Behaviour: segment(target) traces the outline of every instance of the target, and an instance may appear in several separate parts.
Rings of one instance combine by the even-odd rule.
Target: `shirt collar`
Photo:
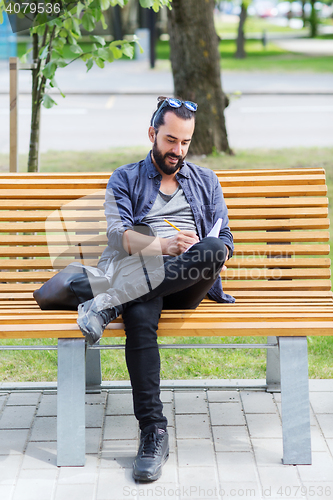
[[[154,165],[151,158],[151,150],[147,155],[145,161],[146,166],[148,175],[149,178],[153,178],[161,175],[157,170]],[[190,177],[190,170],[185,160],[183,163],[183,167],[177,172],[176,177],[176,179],[178,175],[188,178]]]

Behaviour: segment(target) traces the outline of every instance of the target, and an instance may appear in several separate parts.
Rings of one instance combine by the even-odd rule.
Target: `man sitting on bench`
[[[125,326],[126,338],[125,355],[133,392],[134,413],[139,422],[141,433],[139,450],[133,465],[133,477],[140,481],[153,481],[160,477],[163,466],[169,455],[167,422],[160,397],[160,360],[157,339],[158,323],[162,309],[195,309],[207,294],[209,298],[218,302],[234,302],[234,298],[223,292],[220,274],[225,262],[233,254],[233,238],[228,225],[228,214],[219,181],[214,172],[185,161],[194,130],[197,105],[193,102],[170,98],[159,98],[158,106],[152,117],[148,132],[149,138],[153,145],[145,160],[116,169],[108,182],[104,206],[107,223],[108,246],[101,257],[98,267],[109,277],[111,285],[109,290],[80,305],[78,311],[78,325],[89,343],[93,344],[100,339],[106,326],[121,314]],[[215,237],[208,235],[215,224],[219,224]],[[113,273],[119,277],[113,282]]]

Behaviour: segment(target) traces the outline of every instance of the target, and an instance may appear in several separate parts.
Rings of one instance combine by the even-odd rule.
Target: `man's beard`
[[[172,153],[166,153],[164,156],[160,151],[157,146],[156,137],[155,139],[152,150],[154,160],[163,173],[168,174],[166,175],[171,175],[173,174],[181,168],[182,168],[185,157],[176,155]],[[172,166],[168,166],[165,161],[167,157],[175,158],[179,160],[178,161],[176,165]]]

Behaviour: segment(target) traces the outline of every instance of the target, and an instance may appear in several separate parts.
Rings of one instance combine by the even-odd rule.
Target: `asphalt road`
[[[147,132],[150,117],[156,102],[156,96],[120,96],[68,95],[65,99],[57,96],[58,106],[48,110],[42,108],[41,151],[56,150],[96,150],[119,146],[124,147],[141,145],[149,147]],[[333,95],[329,96],[312,95],[304,96],[279,95],[265,96],[250,96],[246,95],[239,98],[233,98],[225,113],[230,145],[233,149],[252,148],[270,148],[324,146],[333,146]],[[28,151],[30,126],[30,99],[28,95],[22,95],[19,100],[19,152],[23,153]],[[9,153],[9,115],[8,96],[0,95],[0,153]]]

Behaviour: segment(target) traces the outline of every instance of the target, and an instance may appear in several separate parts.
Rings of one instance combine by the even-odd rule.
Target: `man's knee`
[[[202,240],[203,244],[202,253],[202,258],[204,262],[209,263],[223,264],[225,262],[227,254],[227,250],[226,246],[219,238],[211,237],[207,237]]]

